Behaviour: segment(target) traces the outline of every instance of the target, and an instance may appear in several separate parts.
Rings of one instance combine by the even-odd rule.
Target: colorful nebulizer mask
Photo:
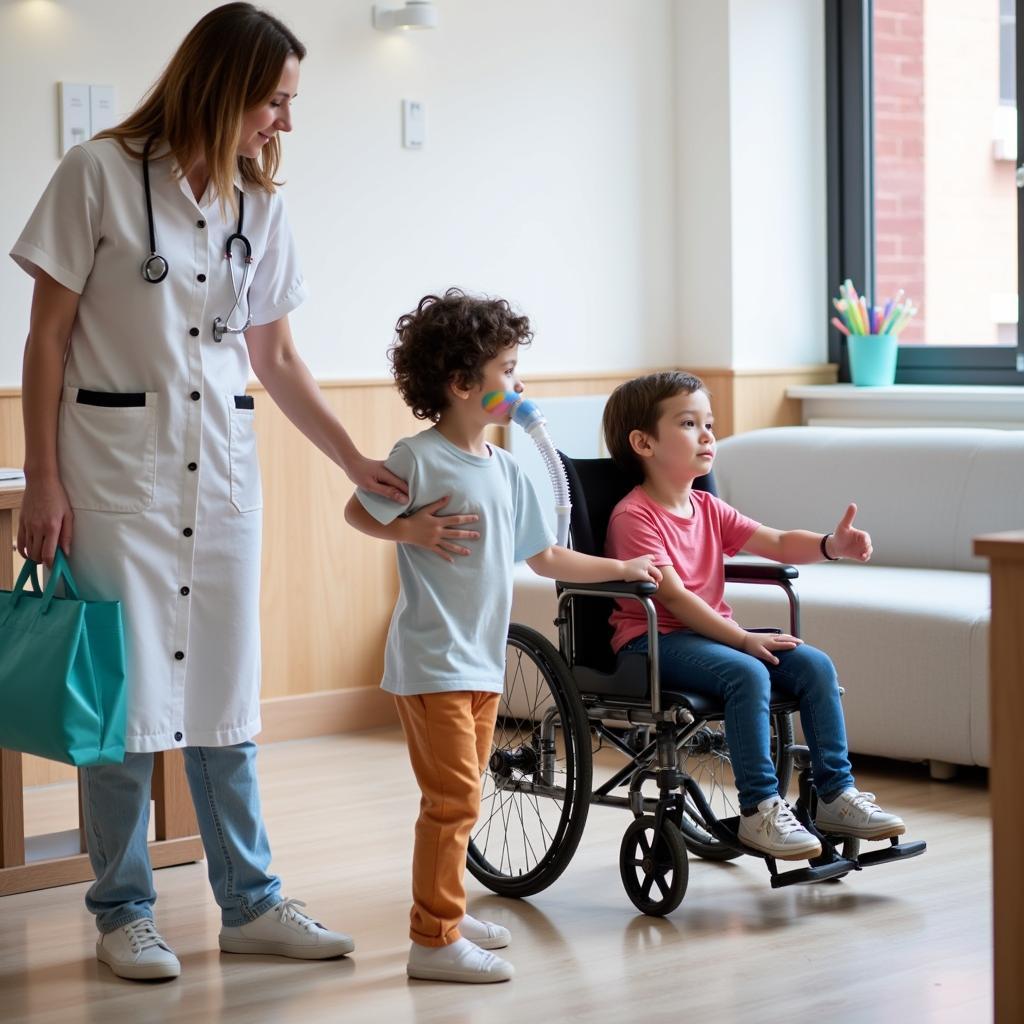
[[[509,391],[493,391],[484,395],[482,402],[484,409],[495,418],[503,420],[508,417],[528,433],[538,450],[550,477],[555,497],[557,544],[567,547],[571,508],[568,481],[560,458],[546,427],[546,420],[537,405],[520,394]]]

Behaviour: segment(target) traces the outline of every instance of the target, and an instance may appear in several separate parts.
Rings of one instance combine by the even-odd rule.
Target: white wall
[[[323,378],[383,376],[394,320],[426,292],[453,284],[509,297],[533,318],[538,340],[524,356],[524,372],[663,365],[675,362],[672,0],[646,2],[642,12],[617,0],[437,0],[442,26],[428,33],[386,34],[371,29],[371,0],[270,0],[309,48],[294,110],[295,130],[285,144],[286,197],[312,295],[293,318],[300,346],[315,374]],[[55,83],[60,80],[115,84],[123,113],[140,97],[191,24],[214,4],[200,0],[0,0],[0,85],[8,114],[0,158],[0,245],[6,253],[57,163]],[[0,262],[0,386],[18,383],[31,284],[8,258]],[[400,148],[400,98],[417,98],[427,105],[427,146],[421,153]]]
[[[827,296],[824,41],[824,11],[820,0],[680,0],[677,7],[677,290],[683,363],[757,369],[818,364],[827,360]]]
[[[765,367],[803,365],[825,361],[825,179],[822,3],[813,0],[649,0],[642,5],[610,0],[436,0],[442,23],[437,31],[404,35],[377,33],[370,25],[370,0],[271,0],[307,45],[293,135],[285,141],[285,193],[313,295],[293,318],[301,349],[319,378],[384,376],[393,321],[425,292],[452,284],[508,296],[533,318],[538,340],[524,358],[524,372],[618,369],[650,365]],[[7,115],[0,159],[0,251],[9,249],[56,164],[56,81],[89,81],[115,84],[123,113],[140,97],[191,24],[213,5],[205,0],[0,0],[0,79]],[[31,284],[9,259],[0,259],[0,387],[18,384]],[[427,108],[427,147],[420,153],[400,148],[400,98],[419,98]]]
[[[693,366],[731,366],[733,355],[733,282],[731,109],[729,11],[728,0],[684,0],[676,9],[677,88],[676,92],[677,306],[682,337],[681,353],[683,362]]]
[[[733,274],[733,367],[746,368],[819,364],[827,360],[826,149],[824,59],[824,5],[818,0],[730,0],[731,157]]]

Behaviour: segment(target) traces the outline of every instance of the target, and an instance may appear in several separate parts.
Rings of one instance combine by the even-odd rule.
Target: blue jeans
[[[280,880],[269,872],[271,853],[262,820],[255,768],[256,746],[251,742],[222,747],[193,747],[183,749],[186,773],[208,862],[209,880],[225,926],[242,926],[280,902]],[[82,769],[84,818],[89,856],[96,878],[86,895],[86,907],[94,914],[99,931],[106,934],[138,918],[152,918],[156,899],[147,842],[154,754],[127,753],[124,763]]]
[[[805,643],[789,651],[776,651],[780,665],[771,665],[741,651],[689,631],[678,631],[659,635],[660,680],[663,688],[721,698],[725,708],[725,729],[741,808],[747,811],[778,792],[778,781],[770,752],[770,724],[769,705],[772,683],[799,700],[800,719],[811,755],[816,789],[826,799],[854,785],[836,672],[827,654]],[[648,639],[645,634],[628,643],[623,649],[648,651]]]

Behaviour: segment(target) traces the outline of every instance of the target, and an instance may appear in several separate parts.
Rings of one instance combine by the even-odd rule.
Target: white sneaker
[[[415,979],[467,983],[492,983],[506,981],[514,976],[514,968],[510,963],[482,949],[467,938],[461,938],[455,942],[442,947],[427,947],[414,942],[411,946],[407,968],[408,977]]]
[[[302,959],[325,959],[346,955],[354,950],[354,940],[348,935],[331,931],[296,908],[307,905],[302,901],[295,899],[284,899],[252,922],[236,927],[222,926],[219,937],[220,949],[225,952],[248,954],[270,954]]]
[[[494,923],[479,920],[466,913],[459,925],[461,936],[468,939],[481,949],[491,950],[507,947],[511,941],[511,934],[508,929]]]
[[[890,838],[904,834],[906,830],[905,822],[896,815],[885,811],[876,804],[874,794],[860,791],[852,787],[842,791],[832,802],[818,801],[815,824],[820,831],[828,835],[847,836],[870,840]]]
[[[750,815],[741,814],[738,832],[740,841],[758,851],[781,860],[803,860],[819,855],[821,851],[821,842],[802,826],[786,803],[777,794],[759,803],[756,812]]]
[[[127,979],[140,980],[177,978],[180,974],[180,962],[167,943],[156,930],[152,921],[147,918],[139,918],[111,932],[101,935],[96,944],[96,954],[99,961],[108,965],[115,975]]]

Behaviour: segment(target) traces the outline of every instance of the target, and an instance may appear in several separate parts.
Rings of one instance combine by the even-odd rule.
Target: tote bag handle
[[[42,598],[41,614],[45,615],[49,611],[58,583],[64,581],[66,596],[78,600],[79,596],[76,584],[61,549],[57,547],[52,568],[45,589],[41,587],[38,575],[39,563],[31,560],[26,560],[20,572],[12,594],[9,611],[16,608],[22,597],[27,584],[31,582],[33,591]]]
[[[27,559],[23,565],[12,592],[12,604],[16,606],[27,583],[31,581],[33,590],[37,595],[42,593],[43,589],[40,583],[38,575],[38,563]]]

